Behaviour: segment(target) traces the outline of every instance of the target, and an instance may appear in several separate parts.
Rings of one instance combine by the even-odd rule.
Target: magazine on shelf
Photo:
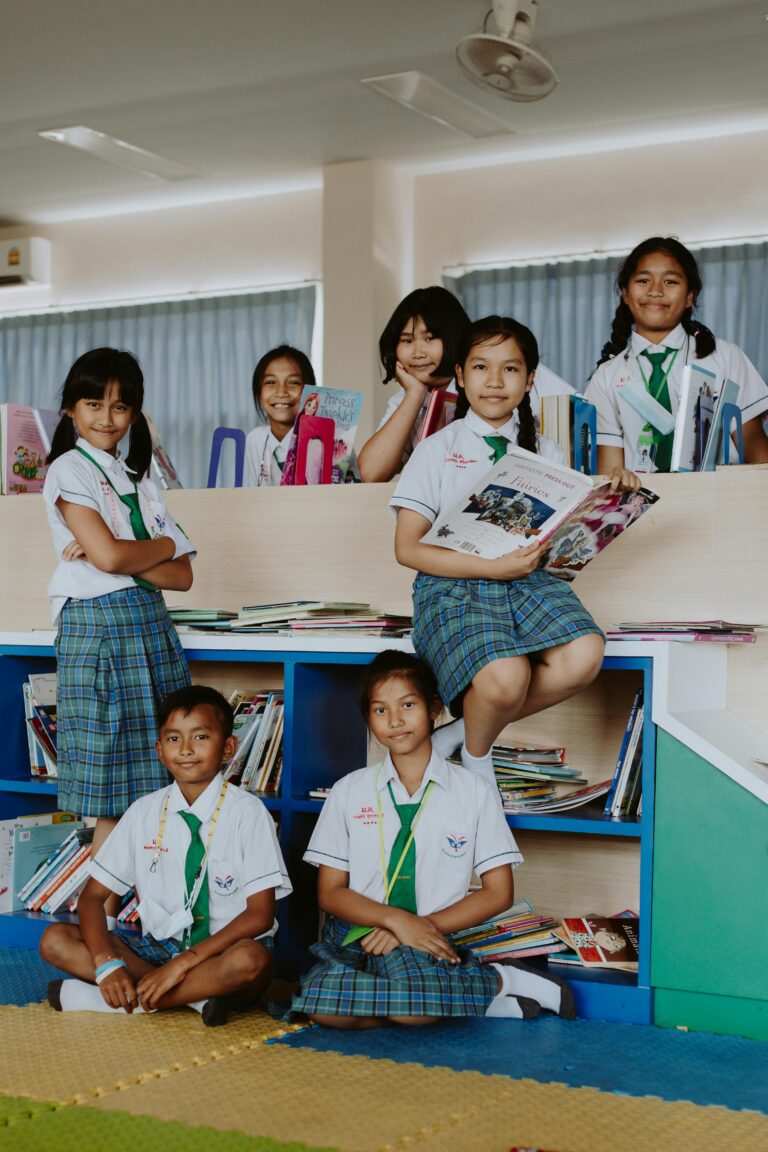
[[[671,456],[670,472],[696,471],[700,462],[699,443],[699,423],[702,411],[700,398],[713,398],[717,383],[717,376],[697,365],[686,365],[683,371],[681,382],[680,398],[676,417]]]
[[[363,394],[352,391],[305,385],[301,396],[299,412],[291,432],[281,478],[281,485],[332,483],[342,483],[346,481],[353,463],[353,446],[363,402]]]
[[[0,492],[7,494],[42,493],[47,467],[45,462],[50,448],[50,437],[59,417],[57,412],[8,403],[0,405]]]
[[[537,541],[550,543],[539,566],[557,577],[570,581],[592,559],[658,500],[658,496],[645,487],[633,492],[612,492],[606,478],[597,478],[595,484],[589,477],[520,448],[514,448],[498,461],[469,494],[444,516],[437,520],[421,541],[489,559],[494,559]]]
[[[418,443],[424,439],[447,426],[455,417],[457,393],[449,391],[445,388],[436,388],[430,394],[425,406],[424,414],[418,434]]]
[[[738,383],[726,378],[723,382],[715,402],[711,425],[702,456],[700,471],[713,471],[724,458],[724,451],[723,447],[724,437],[730,434],[730,429],[723,429],[723,409],[726,404],[737,405],[740,389]],[[731,449],[730,458],[732,462],[736,459],[735,449]]]
[[[608,917],[589,916],[576,918],[565,918],[562,922],[562,928],[571,946],[577,954],[581,963],[588,967],[612,968],[630,971],[637,971],[639,952],[639,925],[636,920],[620,917]]]

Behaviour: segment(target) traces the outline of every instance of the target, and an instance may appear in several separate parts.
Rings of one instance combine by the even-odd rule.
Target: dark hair
[[[304,385],[311,385],[314,389],[317,385],[313,368],[307,354],[285,343],[270,350],[261,357],[254,370],[252,381],[252,391],[255,406],[260,415],[266,420],[260,401],[260,393],[264,377],[270,364],[274,360],[285,357],[294,360],[300,369]]]
[[[539,362],[539,350],[536,338],[530,329],[512,318],[492,315],[473,322],[465,328],[457,347],[457,365],[463,369],[473,347],[486,342],[501,343],[510,338],[516,342],[522,354],[527,373],[535,372]],[[532,452],[538,452],[538,441],[529,392],[526,392],[517,407],[519,423],[518,445]],[[464,388],[459,386],[455,418],[463,418],[470,408]]]
[[[440,698],[436,680],[431,670],[426,664],[411,653],[388,649],[380,652],[365,669],[360,696],[360,705],[363,716],[367,723],[371,702],[375,689],[378,684],[395,676],[402,676],[410,682],[414,690],[425,702],[429,707]]]
[[[197,707],[206,705],[211,707],[219,720],[225,737],[232,735],[234,718],[233,708],[222,694],[212,687],[201,685],[190,685],[168,694],[157,706],[157,724],[159,732],[166,724],[174,711],[181,711],[186,717]]]
[[[137,359],[130,352],[107,347],[94,349],[81,355],[70,368],[61,390],[60,409],[63,413],[53,435],[50,453],[46,459],[49,464],[76,446],[77,434],[73,419],[65,413],[67,409],[74,409],[78,401],[84,399],[101,399],[109,385],[114,382],[119,386],[121,400],[131,408],[136,418],[130,430],[126,463],[141,479],[148,472],[152,457],[152,443],[148,425],[142,411],[144,392],[143,374]]]
[[[673,237],[656,237],[648,238],[636,246],[625,259],[617,275],[616,286],[620,299],[613,318],[610,338],[603,347],[596,367],[623,352],[629,343],[634,321],[629,307],[622,298],[622,291],[627,288],[643,257],[656,252],[662,252],[672,257],[681,265],[689,290],[693,296],[693,305],[685,310],[680,322],[687,334],[695,338],[695,354],[697,359],[702,359],[715,351],[716,341],[712,332],[692,315],[702,288],[702,280],[695,257],[680,241]]]
[[[452,377],[456,360],[455,345],[470,318],[458,298],[442,286],[431,286],[414,290],[400,301],[387,323],[379,339],[379,354],[385,373],[384,384],[394,379],[397,361],[396,349],[403,331],[409,320],[420,317],[432,335],[443,341],[443,359],[433,374],[437,377]]]

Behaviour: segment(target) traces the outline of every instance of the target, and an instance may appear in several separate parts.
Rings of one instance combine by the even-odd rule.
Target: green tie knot
[[[657,351],[653,352],[648,349],[643,350],[641,354],[649,360],[655,372],[657,365],[660,369],[669,354],[668,349],[662,348]]]
[[[507,452],[507,446],[510,442],[508,437],[499,434],[486,436],[482,437],[492,450],[492,454],[490,458],[491,462],[495,464],[505,456]]]

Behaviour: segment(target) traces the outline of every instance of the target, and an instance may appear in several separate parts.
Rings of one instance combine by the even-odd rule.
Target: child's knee
[[[66,970],[65,961],[72,944],[70,925],[56,924],[46,928],[41,936],[39,944],[39,952],[42,959],[55,967]]]
[[[576,643],[579,647],[574,654],[575,658],[573,670],[575,675],[579,680],[581,686],[586,687],[596,678],[602,666],[604,656],[605,642],[600,634],[594,633],[580,638]]]
[[[271,955],[264,946],[257,941],[251,940],[242,940],[229,949],[227,956],[227,962],[231,978],[239,984],[243,985],[252,984],[271,971],[272,963]]]
[[[486,665],[476,677],[474,682],[482,694],[484,700],[493,707],[503,708],[523,696],[527,692],[531,675],[531,668],[528,659],[520,659],[510,660],[502,659],[493,661]]]

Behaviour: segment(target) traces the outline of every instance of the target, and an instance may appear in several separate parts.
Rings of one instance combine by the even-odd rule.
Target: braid
[[[526,392],[517,407],[519,421],[518,438],[518,446],[535,453],[538,451],[538,443],[533,413],[530,400],[530,393]]]
[[[694,320],[692,314],[692,307],[685,311],[680,323],[688,335],[695,337],[695,356],[698,361],[713,353],[716,348],[716,340],[714,334],[698,320]]]
[[[622,300],[617,307],[612,323],[611,336],[608,342],[603,346],[600,358],[597,363],[596,367],[624,351],[630,340],[633,324],[632,314],[627,304]]]

